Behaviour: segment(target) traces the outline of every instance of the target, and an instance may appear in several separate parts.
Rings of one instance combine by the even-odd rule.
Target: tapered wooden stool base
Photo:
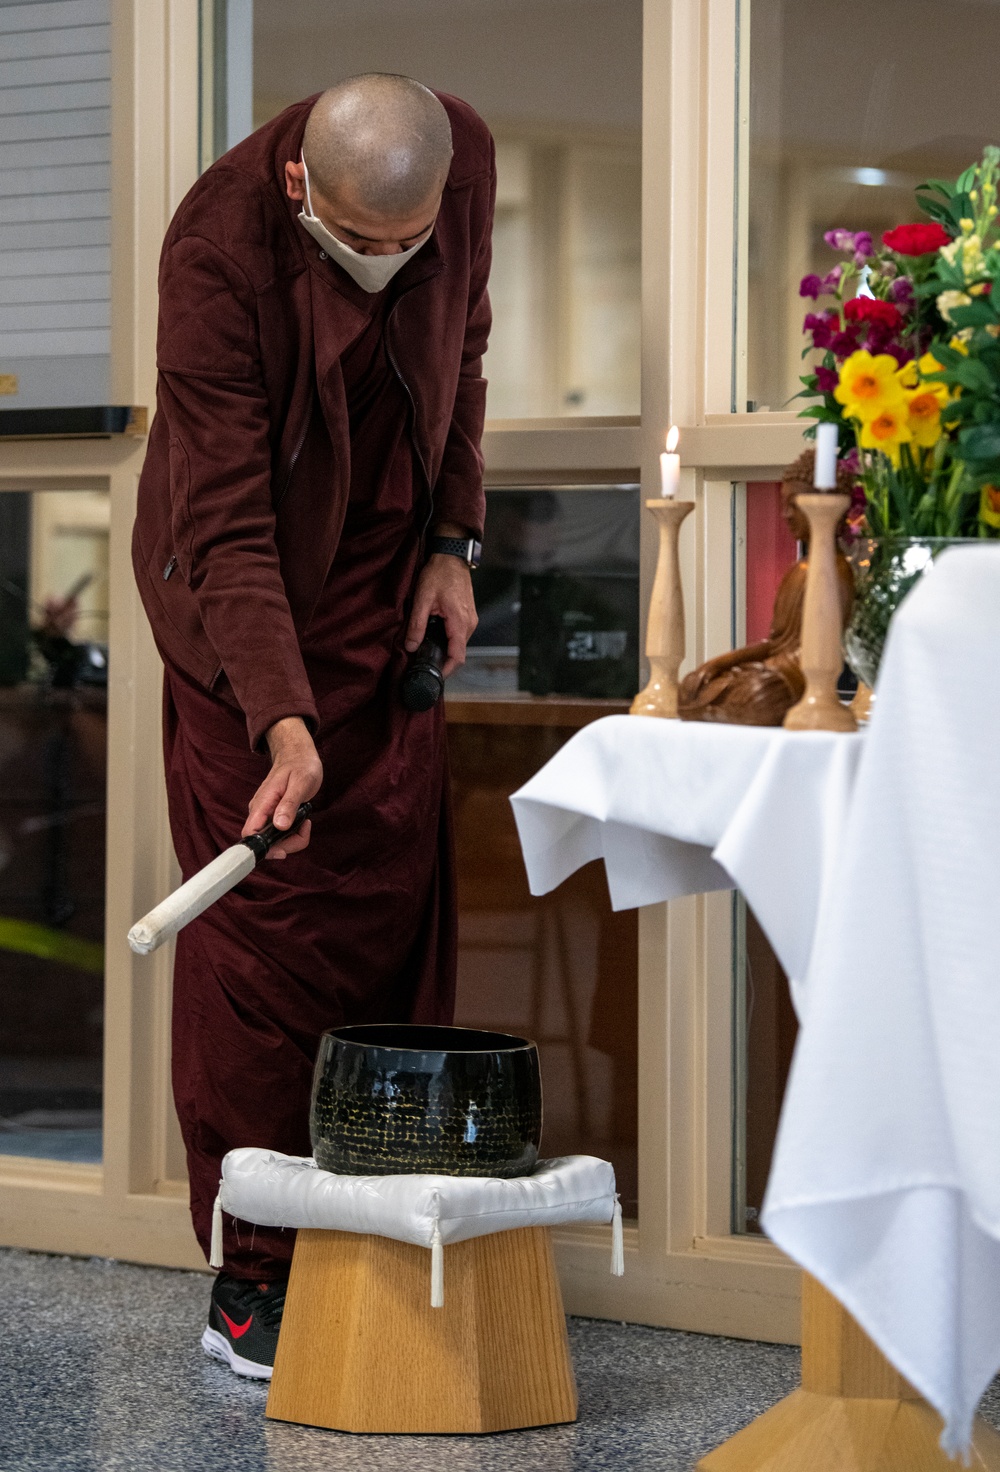
[[[480,1433],[574,1421],[578,1410],[562,1303],[547,1231],[541,1227],[502,1232],[445,1247],[445,1307],[430,1308],[430,1254],[427,1249],[375,1236],[313,1230],[298,1233],[267,1409],[270,1418],[354,1432],[395,1433]]]
[[[959,1472],[961,1463],[948,1458],[939,1446],[942,1419],[896,1371],[841,1305],[807,1274],[803,1278],[803,1349],[802,1386],[697,1463],[698,1472]],[[971,1467],[979,1472],[1000,1472],[1000,1436],[979,1417],[974,1428]]]

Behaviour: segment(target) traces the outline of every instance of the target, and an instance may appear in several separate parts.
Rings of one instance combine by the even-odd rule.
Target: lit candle
[[[836,490],[837,482],[838,427],[835,423],[825,422],[817,425],[815,452],[814,487],[818,490]]]
[[[675,424],[670,430],[666,438],[666,451],[660,454],[661,486],[661,496],[671,498],[675,497],[679,487],[680,467],[680,457],[676,450],[679,439],[679,430]]]

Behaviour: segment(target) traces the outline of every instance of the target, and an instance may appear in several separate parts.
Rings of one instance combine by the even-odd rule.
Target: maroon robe
[[[319,715],[317,746],[325,771],[309,848],[283,861],[268,861],[178,936],[174,999],[174,1092],[187,1149],[194,1228],[207,1254],[221,1158],[231,1148],[250,1145],[309,1155],[308,1113],[312,1068],[322,1030],[338,1024],[379,1020],[451,1021],[454,1000],[455,942],[443,708],[412,715],[400,703],[397,681],[406,661],[402,645],[427,499],[415,474],[406,396],[386,356],[383,329],[393,287],[370,299],[371,320],[342,358],[354,454],[348,508],[336,556],[301,647]],[[265,756],[247,750],[244,718],[232,704],[168,667],[165,691],[166,762],[172,833],[185,877],[207,862],[240,831],[251,795],[270,768]],[[239,1276],[268,1279],[285,1273],[295,1234],[225,1219],[225,1268]],[[319,411],[313,429],[323,439]]]
[[[338,1023],[386,1019],[447,1022],[453,1004],[456,927],[442,709],[409,715],[398,701],[404,631],[428,518],[480,530],[483,517],[481,438],[485,400],[482,360],[491,319],[487,291],[495,178],[489,131],[468,105],[442,94],[456,149],[432,237],[378,297],[363,293],[302,228],[284,186],[284,164],[297,159],[313,98],[292,106],[219,160],[194,185],[172,221],[161,256],[157,405],[139,489],[132,553],[137,581],[165,669],[165,757],[172,832],[185,878],[239,836],[252,795],[270,769],[263,734],[280,717],[300,715],[313,731],[324,770],[309,848],[287,860],[267,862],[178,936],[174,983],[173,1089],[188,1155],[194,1227],[206,1254],[221,1157],[230,1148],[255,1145],[309,1154],[308,1109],[312,1065],[321,1031]],[[225,1267],[239,1276],[268,1280],[286,1272],[294,1235],[225,1220]]]
[[[302,647],[339,544],[356,461],[367,449],[353,444],[343,367],[345,355],[370,320],[371,301],[304,230],[285,191],[284,166],[298,159],[312,98],[273,119],[205,171],[181,204],[167,234],[160,262],[157,403],[139,488],[132,557],[140,593],[163,661],[242,710],[250,747],[259,748],[265,731],[280,717],[300,715],[315,731],[319,718]],[[487,291],[495,181],[492,141],[484,124],[466,103],[441,95],[451,121],[455,153],[431,239],[398,272],[386,336],[393,367],[406,383],[412,441],[423,479],[433,490],[434,518],[480,532],[485,508],[480,444],[486,403],[482,363],[491,320]],[[325,435],[317,434],[317,402]]]

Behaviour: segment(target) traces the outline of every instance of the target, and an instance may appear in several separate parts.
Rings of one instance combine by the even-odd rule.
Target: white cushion
[[[612,1273],[620,1277],[624,1270],[622,1221],[611,1164],[590,1156],[570,1156],[539,1162],[531,1176],[508,1179],[403,1174],[376,1176],[339,1175],[318,1169],[314,1160],[256,1148],[229,1151],[222,1163],[222,1177],[213,1212],[210,1266],[223,1266],[222,1212],[260,1226],[335,1230],[379,1235],[431,1248],[431,1306],[440,1308],[444,1304],[443,1245],[504,1230],[578,1222],[612,1223]]]
[[[313,1160],[257,1148],[231,1150],[223,1160],[219,1195],[222,1211],[260,1226],[314,1228],[376,1234],[431,1248],[437,1227],[442,1243],[451,1243],[507,1229],[578,1222],[612,1223],[616,1205],[615,1175],[611,1164],[590,1156],[572,1156],[539,1162],[532,1175],[511,1179],[404,1174],[377,1176],[340,1175],[318,1169]]]

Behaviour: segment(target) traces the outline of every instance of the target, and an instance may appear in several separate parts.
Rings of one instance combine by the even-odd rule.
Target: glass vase
[[[855,600],[844,640],[845,655],[851,669],[870,689],[874,687],[889,626],[897,609],[914,585],[932,568],[935,558],[951,546],[978,545],[975,539],[940,537],[910,537],[891,535],[877,538],[859,538],[847,552],[855,577]]]

